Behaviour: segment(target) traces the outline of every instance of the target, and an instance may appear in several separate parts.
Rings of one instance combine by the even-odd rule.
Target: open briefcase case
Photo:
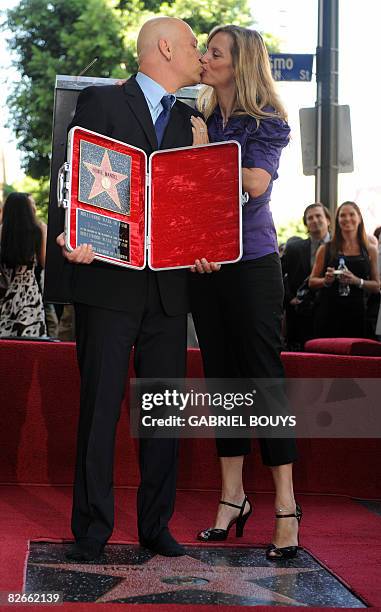
[[[79,127],[74,127],[69,131],[67,161],[60,169],[58,179],[58,204],[65,208],[65,225],[66,247],[71,250],[84,243],[92,244],[97,259],[113,264],[142,270],[147,264],[154,270],[189,267],[199,258],[204,257],[211,261],[226,263],[239,260],[242,255],[242,231],[241,212],[242,200],[240,146],[236,141],[157,151],[149,156],[147,174],[147,154],[140,149]]]

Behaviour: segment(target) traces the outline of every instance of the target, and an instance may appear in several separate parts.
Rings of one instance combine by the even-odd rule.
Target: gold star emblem
[[[89,162],[83,162],[85,166],[93,176],[95,180],[94,180],[89,197],[88,195],[89,200],[104,192],[106,192],[120,210],[122,210],[122,206],[120,201],[118,192],[116,186],[129,176],[114,171],[112,168],[107,150],[105,150],[100,166],[98,166]]]

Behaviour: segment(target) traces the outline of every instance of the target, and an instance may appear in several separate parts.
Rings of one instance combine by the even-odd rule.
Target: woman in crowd
[[[203,260],[197,261],[191,281],[192,311],[203,359],[205,375],[211,378],[282,378],[284,374],[280,357],[283,287],[276,233],[269,205],[273,182],[277,177],[277,170],[282,149],[288,144],[290,131],[286,121],[286,113],[276,93],[266,47],[259,32],[230,25],[215,28],[209,35],[207,51],[201,60],[203,65],[202,83],[207,85],[199,100],[199,108],[204,114],[206,125],[200,118],[192,118],[194,144],[235,140],[241,143],[243,189],[250,197],[243,209],[243,257],[239,262],[222,266],[220,271],[212,274],[202,274],[214,270],[216,266]],[[296,455],[296,445],[293,439],[260,439],[262,460],[271,469],[275,487],[275,507],[276,523],[272,543],[267,550],[267,559],[275,560],[296,556],[298,543],[298,524],[302,513],[294,498],[292,468]],[[198,539],[207,542],[226,539],[230,528],[236,524],[236,535],[240,536],[253,508],[243,489],[242,472],[244,457],[250,452],[250,439],[216,439],[222,474],[222,494],[214,526],[199,532]]]
[[[14,192],[9,195],[4,205],[1,239],[0,262],[3,274],[7,281],[7,286],[0,310],[0,336],[33,337],[46,336],[45,318],[41,292],[35,274],[38,263],[43,269],[45,265],[46,239],[46,226],[39,223],[36,217],[34,203],[29,194]]]
[[[343,203],[337,210],[335,220],[335,228],[332,240],[319,248],[309,282],[310,287],[320,290],[315,313],[315,337],[355,337],[362,338],[368,335],[366,316],[366,299],[367,293],[378,293],[380,289],[378,266],[378,253],[375,245],[370,245],[365,230],[361,212],[356,203],[347,201]],[[340,273],[337,269],[342,258],[347,269]],[[349,286],[349,291],[341,290],[345,286]]]

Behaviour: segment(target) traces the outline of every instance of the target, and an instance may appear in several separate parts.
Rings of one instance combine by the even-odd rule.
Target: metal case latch
[[[57,187],[57,200],[58,206],[64,208],[68,208],[69,204],[68,196],[70,187],[70,164],[66,161],[60,168],[58,172]]]
[[[241,206],[243,207],[248,202],[249,198],[249,193],[247,192],[243,192],[245,193],[241,194]]]

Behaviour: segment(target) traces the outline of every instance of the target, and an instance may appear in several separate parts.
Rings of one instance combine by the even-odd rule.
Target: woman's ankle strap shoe
[[[276,518],[289,518],[293,517],[297,519],[298,523],[300,523],[302,516],[302,511],[301,507],[297,504],[296,503],[296,508],[295,513],[287,514],[275,514]]]
[[[297,554],[299,549],[299,533],[298,536],[298,546],[279,547],[271,543],[266,550],[266,558],[271,561],[277,561],[281,560],[294,558]],[[295,513],[286,514],[282,514],[276,513],[276,518],[296,518],[299,526],[302,518],[302,510],[298,503],[296,507]]]
[[[246,495],[241,505],[234,504],[223,500],[220,501],[221,504],[240,509],[239,515],[230,521],[226,529],[208,528],[198,533],[197,539],[204,542],[215,541],[225,541],[227,538],[231,527],[235,524],[236,526],[236,537],[242,537],[243,535],[245,525],[252,512],[252,504]],[[244,514],[243,513],[247,502],[249,505],[249,511]]]

